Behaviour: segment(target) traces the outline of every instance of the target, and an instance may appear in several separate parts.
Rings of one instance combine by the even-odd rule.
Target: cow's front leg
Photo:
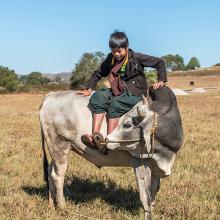
[[[152,218],[151,213],[151,169],[146,165],[146,161],[144,165],[143,162],[141,159],[133,157],[133,159],[134,169],[138,186],[139,190],[140,198],[142,204],[145,212],[145,219],[148,220]]]
[[[155,207],[155,203],[156,195],[159,190],[160,186],[160,177],[158,176],[153,176],[152,174],[151,179],[151,209]]]
[[[64,181],[64,177],[67,167],[67,159],[65,159],[61,161],[63,162],[57,161],[52,161],[50,166],[49,169],[49,202],[51,203],[50,199],[51,201],[52,199],[54,204],[55,203],[57,207],[62,208],[64,208],[65,204],[65,200],[63,192]]]

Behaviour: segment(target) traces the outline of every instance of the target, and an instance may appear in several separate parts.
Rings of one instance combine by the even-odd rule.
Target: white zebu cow
[[[76,94],[72,91],[57,92],[49,93],[45,98],[40,108],[40,119],[44,157],[44,166],[45,180],[47,181],[49,189],[49,202],[61,208],[65,206],[65,201],[63,191],[64,177],[67,167],[67,157],[70,150],[74,151],[98,167],[105,166],[125,166],[134,168],[140,194],[140,198],[145,211],[145,219],[151,219],[151,205],[154,201],[157,191],[159,190],[160,178],[170,175],[176,154],[183,142],[183,135],[181,121],[175,97],[171,90],[167,87],[155,90],[148,99],[150,107],[145,103],[140,102],[130,111],[120,119],[119,125],[111,134],[107,136],[107,147],[109,150],[107,155],[103,155],[96,150],[90,149],[81,142],[81,135],[87,133],[91,133],[92,121],[92,116],[87,106],[89,97],[82,97]],[[48,168],[44,143],[45,138],[52,160]],[[152,139],[152,129],[156,124],[159,125],[155,134],[155,138]],[[106,134],[106,124],[103,123],[101,134]]]

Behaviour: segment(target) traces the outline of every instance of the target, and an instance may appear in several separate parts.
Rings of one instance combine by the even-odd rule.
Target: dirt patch
[[[175,88],[173,89],[172,90],[176,96],[181,95],[190,95],[188,93],[181,89]]]
[[[203,88],[196,88],[192,90],[191,93],[206,93],[207,91]]]

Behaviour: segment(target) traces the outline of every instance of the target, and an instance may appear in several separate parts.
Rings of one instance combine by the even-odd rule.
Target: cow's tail
[[[44,179],[47,184],[47,186],[49,186],[48,173],[48,161],[46,153],[45,144],[45,138],[42,127],[41,128],[41,139],[42,143],[43,159],[43,165]]]

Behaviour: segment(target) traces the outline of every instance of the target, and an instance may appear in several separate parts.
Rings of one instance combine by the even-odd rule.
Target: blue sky
[[[130,43],[130,47],[136,51],[159,57],[168,54],[180,54],[187,63],[192,56],[196,56],[203,67],[210,66],[220,61],[220,1],[216,0],[137,0],[113,0],[109,1],[101,0],[71,0],[28,0],[8,0],[6,1],[0,0],[0,25],[1,29],[0,40],[0,65],[8,67],[15,70],[19,74],[28,74],[33,71],[39,71],[45,73],[56,73],[66,71],[71,71],[79,60],[83,53],[88,52],[102,51],[106,54],[110,52],[108,45],[109,36],[116,28],[127,33]]]

